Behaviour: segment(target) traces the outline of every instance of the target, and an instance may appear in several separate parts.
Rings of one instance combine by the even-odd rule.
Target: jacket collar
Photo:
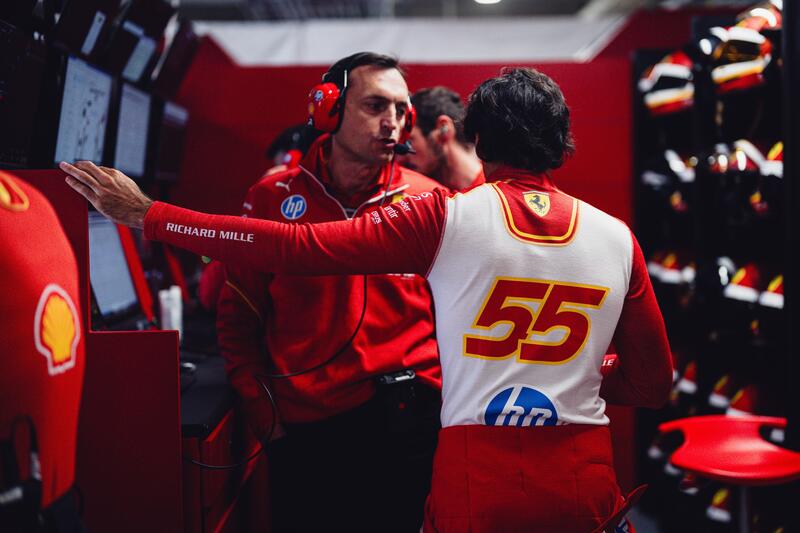
[[[336,187],[333,181],[328,164],[332,146],[332,138],[330,134],[323,134],[312,145],[300,164],[322,183],[326,190],[342,204],[351,208],[368,201],[376,195],[382,196],[390,176],[392,162],[388,163],[383,167],[376,180],[366,189],[351,196],[347,195]],[[398,164],[395,169],[395,174],[393,179],[392,188],[396,187],[400,184],[401,172]]]
[[[486,182],[511,181],[511,180],[533,186],[537,186],[547,190],[558,190],[548,173],[537,174],[527,170],[506,165],[502,165],[486,177]]]

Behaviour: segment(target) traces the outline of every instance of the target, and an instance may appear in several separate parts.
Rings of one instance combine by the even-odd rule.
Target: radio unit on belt
[[[379,376],[375,378],[378,385],[392,385],[415,380],[416,374],[412,368],[390,373]]]

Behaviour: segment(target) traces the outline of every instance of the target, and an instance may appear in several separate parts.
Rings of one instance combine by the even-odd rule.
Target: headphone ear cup
[[[310,125],[319,130],[325,132],[330,133],[334,132],[338,129],[341,113],[339,102],[342,93],[336,83],[328,82],[314,86],[311,90],[308,97],[308,105],[309,121]]]
[[[290,149],[285,155],[283,159],[283,163],[289,168],[297,168],[301,160],[302,160],[303,154],[299,149]]]
[[[416,121],[416,110],[410,102],[409,104],[407,110],[404,126],[400,133],[399,142],[404,143],[408,141]]]

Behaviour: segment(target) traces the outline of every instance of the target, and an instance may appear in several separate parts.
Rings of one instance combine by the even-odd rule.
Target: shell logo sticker
[[[15,181],[11,175],[5,172],[0,171],[0,207],[1,207],[13,212],[21,212],[27,210],[30,204],[27,196]]]
[[[34,324],[34,337],[37,350],[48,360],[48,373],[52,376],[65,372],[75,366],[76,360],[77,347],[80,337],[80,326],[75,305],[65,290],[56,284],[48,284],[43,291],[36,308]]]
[[[539,217],[545,217],[550,209],[550,198],[548,193],[537,191],[531,191],[522,194],[526,205],[531,209],[531,211]]]

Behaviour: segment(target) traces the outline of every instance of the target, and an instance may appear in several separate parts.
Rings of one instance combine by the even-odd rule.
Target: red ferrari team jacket
[[[374,393],[373,377],[402,369],[414,369],[422,381],[436,388],[441,388],[441,374],[435,337],[431,295],[425,278],[405,271],[367,276],[351,275],[309,277],[291,271],[274,275],[234,266],[227,266],[227,280],[219,299],[217,326],[220,346],[227,363],[229,378],[243,398],[253,424],[262,431],[271,420],[269,403],[254,376],[270,374],[289,374],[316,366],[343,350],[334,361],[314,371],[290,378],[267,380],[277,402],[281,421],[293,423],[316,421],[353,408],[367,401]],[[398,165],[386,165],[373,188],[356,198],[346,198],[331,187],[326,158],[330,148],[330,136],[322,136],[312,147],[298,168],[266,177],[251,188],[244,203],[243,216],[295,224],[345,220],[397,203],[407,197],[442,186],[432,180]],[[359,322],[366,300],[366,311],[359,329]]]
[[[23,479],[28,478],[27,429],[20,417],[29,416],[37,432],[42,478],[42,507],[47,507],[70,488],[74,481],[75,456],[78,415],[84,368],[84,341],[81,324],[76,259],[54,211],[43,195],[24,181],[0,171],[0,284],[3,289],[0,301],[0,322],[3,334],[0,361],[0,441],[15,440]],[[15,476],[0,465],[0,491],[16,483]]]

